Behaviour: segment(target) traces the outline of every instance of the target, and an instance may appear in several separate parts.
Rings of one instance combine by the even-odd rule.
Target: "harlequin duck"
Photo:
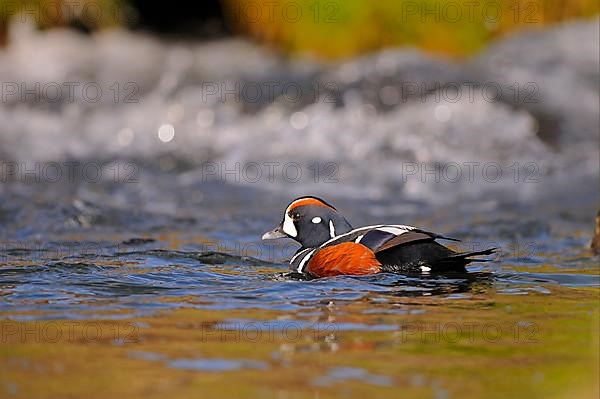
[[[362,227],[354,229],[346,219],[330,204],[319,198],[311,196],[303,196],[292,201],[286,208],[283,219],[279,226],[263,235],[262,240],[289,237],[303,245],[290,260],[291,269],[295,272],[309,275],[313,277],[325,277],[339,275],[365,275],[383,272],[406,273],[420,273],[460,271],[464,272],[466,265],[473,261],[487,261],[471,257],[479,255],[488,255],[495,252],[495,248],[470,252],[456,252],[436,242],[439,239],[460,241],[410,226],[385,224]]]

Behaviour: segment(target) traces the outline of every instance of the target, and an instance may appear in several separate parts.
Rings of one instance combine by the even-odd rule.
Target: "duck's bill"
[[[279,226],[273,230],[267,232],[263,234],[262,239],[263,240],[269,240],[274,239],[287,237],[287,236],[283,231],[281,226]]]

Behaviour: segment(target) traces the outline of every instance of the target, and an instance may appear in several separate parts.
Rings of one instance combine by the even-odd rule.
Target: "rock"
[[[594,235],[591,244],[591,248],[594,253],[596,254],[600,254],[600,210],[596,213],[595,224]]]

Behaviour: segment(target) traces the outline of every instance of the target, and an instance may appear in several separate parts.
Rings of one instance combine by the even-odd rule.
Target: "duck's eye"
[[[299,220],[300,218],[300,214],[296,213],[295,213],[291,215],[292,219],[295,221]]]

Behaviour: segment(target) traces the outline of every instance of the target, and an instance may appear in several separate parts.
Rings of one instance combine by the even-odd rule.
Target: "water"
[[[345,276],[307,281],[289,277],[286,260],[296,247],[292,243],[261,244],[259,236],[279,221],[286,195],[248,188],[212,184],[197,187],[203,193],[201,205],[181,202],[175,212],[155,213],[88,202],[70,202],[57,193],[52,203],[46,202],[47,191],[32,204],[17,194],[6,196],[2,209],[23,209],[15,213],[3,212],[4,238],[0,266],[0,314],[3,320],[2,341],[13,346],[7,347],[4,391],[17,397],[44,392],[84,394],[90,383],[54,385],[44,377],[32,383],[23,378],[33,369],[59,373],[57,379],[84,379],[82,372],[108,378],[98,389],[114,389],[135,397],[145,391],[162,392],[151,380],[190,378],[181,392],[192,393],[196,383],[225,396],[272,395],[277,392],[304,397],[347,390],[354,395],[391,395],[399,387],[416,396],[451,396],[491,389],[494,379],[468,377],[482,367],[493,367],[489,374],[502,378],[508,361],[523,377],[510,377],[498,395],[516,392],[540,395],[547,390],[588,392],[584,381],[594,380],[594,325],[598,323],[598,259],[588,251],[593,203],[558,214],[554,203],[490,203],[482,209],[458,202],[444,206],[409,201],[407,210],[398,210],[401,200],[369,201],[333,197],[334,202],[355,225],[386,221],[385,210],[398,222],[421,225],[463,240],[458,248],[497,246],[502,250],[491,262],[470,265],[466,274],[417,276],[385,274],[360,277]],[[146,384],[131,386],[121,378],[130,363],[151,376]],[[462,365],[452,378],[436,360],[441,358]],[[94,367],[85,363],[86,355],[99,359]],[[570,367],[562,367],[565,350],[569,351]],[[103,195],[113,195],[115,190],[93,187]],[[35,347],[54,355],[37,358]],[[301,385],[293,386],[299,372],[304,376]],[[453,383],[454,378],[469,380],[459,387]],[[532,363],[520,364],[524,351]],[[231,388],[231,377],[241,383]]]
[[[37,166],[43,181],[69,176],[123,182],[140,181],[144,188],[131,197],[110,198],[123,207],[130,201],[156,208],[173,207],[174,198],[167,197],[145,166],[166,172],[180,172],[181,183],[230,182],[277,192],[339,194],[363,198],[366,190],[371,198],[386,199],[400,192],[412,199],[443,202],[467,197],[477,199],[483,193],[535,201],[557,188],[572,192],[596,183],[598,162],[597,141],[598,79],[598,20],[571,22],[542,33],[519,34],[500,42],[473,59],[452,63],[410,49],[391,49],[352,60],[327,64],[309,60],[290,60],[244,40],[232,39],[202,43],[174,43],[115,29],[87,37],[70,31],[37,32],[28,24],[15,24],[11,27],[13,40],[0,54],[0,73],[5,83],[5,100],[0,108],[0,157],[16,163],[16,170],[0,170],[10,180],[20,181]],[[52,161],[59,163],[59,170],[43,168]],[[64,162],[80,162],[70,169]]]
[[[323,301],[352,301],[371,296],[386,298],[460,294],[467,299],[473,289],[494,288],[506,294],[526,294],[530,289],[548,293],[552,286],[579,287],[597,287],[599,283],[595,260],[585,251],[591,228],[588,217],[593,208],[579,214],[560,215],[544,214],[532,219],[527,206],[508,211],[499,206],[487,215],[458,210],[454,205],[444,208],[422,205],[419,215],[398,217],[397,222],[439,227],[446,234],[462,238],[459,248],[499,246],[502,251],[489,263],[471,265],[468,275],[446,276],[410,276],[388,275],[361,277],[342,277],[313,281],[298,281],[285,275],[289,268],[286,261],[298,246],[290,242],[260,243],[260,235],[279,220],[285,201],[266,200],[252,205],[247,200],[256,196],[271,197],[269,193],[238,192],[226,186],[212,187],[210,193],[220,192],[213,202],[209,197],[204,199],[208,204],[196,209],[180,207],[177,212],[189,213],[188,219],[172,215],[162,215],[162,220],[124,211],[113,216],[101,206],[77,204],[49,211],[38,203],[30,216],[35,224],[14,222],[15,229],[4,232],[23,239],[5,239],[2,251],[3,266],[0,270],[3,298],[0,310],[19,313],[36,312],[39,318],[78,318],[91,312],[109,317],[111,310],[136,315],[179,307],[220,309],[249,308],[288,310],[310,308]],[[376,223],[383,219],[371,214],[374,208],[378,214],[386,206],[383,202],[372,208],[370,203],[353,200],[341,202],[348,219]],[[90,226],[76,222],[89,219]],[[486,218],[475,224],[472,219]],[[127,226],[125,230],[116,229],[120,225]],[[458,229],[449,229],[444,226],[453,225]],[[393,209],[397,203],[386,205]]]
[[[68,101],[8,101],[0,108],[2,175],[0,190],[0,312],[1,324],[0,391],[2,397],[101,397],[107,392],[129,397],[190,397],[202,392],[213,397],[357,397],[405,394],[413,397],[505,396],[536,397],[594,397],[598,372],[598,258],[588,250],[598,198],[597,91],[589,65],[597,65],[597,51],[571,54],[561,40],[555,46],[557,61],[583,72],[576,76],[547,66],[540,72],[543,54],[519,65],[522,41],[591,38],[580,41],[598,49],[594,23],[578,23],[538,37],[509,40],[494,51],[512,61],[499,69],[487,53],[461,66],[431,59],[413,51],[395,50],[333,65],[283,59],[240,41],[172,45],[124,32],[105,32],[91,38],[60,31],[44,33],[25,31],[1,56],[0,70],[9,81],[44,82],[93,79],[106,88],[115,82],[137,82],[139,103]],[[411,224],[462,240],[457,249],[501,248],[489,262],[470,265],[466,274],[345,276],[307,281],[289,276],[287,260],[298,247],[291,242],[263,243],[259,237],[280,222],[283,209],[296,194],[317,194],[334,203],[354,226],[381,223]],[[395,103],[401,83],[394,76],[410,81],[462,81],[476,74],[509,86],[513,72],[540,77],[540,104],[515,106],[509,102],[427,100]],[[203,98],[209,82],[264,82],[275,76],[309,90],[313,82],[339,84],[332,101],[270,99],[225,101]],[[555,74],[577,90],[564,91],[546,84]],[[298,180],[281,168],[294,160],[303,174]],[[43,69],[23,63],[22,52],[40,58]],[[503,172],[500,178],[482,174],[482,167],[494,164]],[[49,43],[59,48],[60,57],[38,51]],[[585,106],[554,107],[559,99],[572,104],[586,97]],[[266,173],[265,162],[279,162],[273,180]],[[256,180],[248,164],[259,163],[264,174]],[[456,163],[464,176],[455,181],[450,168]],[[559,123],[548,123],[543,116],[553,112]],[[66,162],[78,162],[72,179]],[[468,162],[479,164],[470,180]],[[131,379],[133,369],[144,377]]]

